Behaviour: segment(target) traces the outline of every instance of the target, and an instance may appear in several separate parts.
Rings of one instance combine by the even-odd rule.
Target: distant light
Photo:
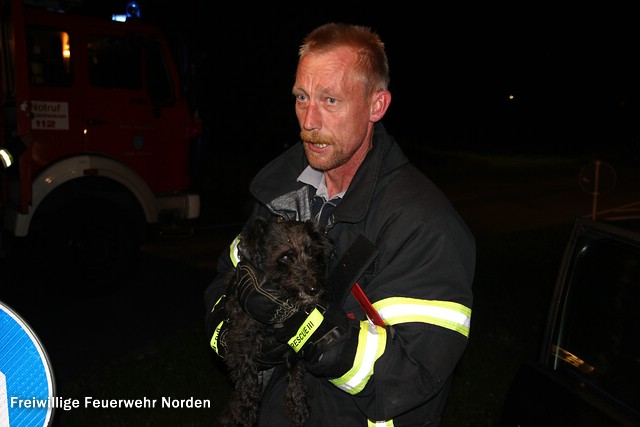
[[[7,150],[3,148],[4,149],[0,149],[0,160],[5,169],[11,166],[13,162],[13,158],[10,152]]]
[[[139,4],[135,1],[132,1],[127,4],[126,10],[126,14],[128,18],[139,18],[141,17],[141,13]]]
[[[112,14],[112,20],[119,22],[126,22],[127,19],[132,18],[141,18],[141,12],[139,3],[135,1],[132,1],[127,4],[125,11],[125,14]]]
[[[508,99],[511,101],[513,101],[515,98],[515,96],[513,95],[508,95]]]
[[[69,42],[69,36],[67,32],[62,32],[61,34],[62,38],[63,50],[63,58],[68,59],[70,59],[71,54],[71,50]]]
[[[0,170],[9,168],[10,167],[17,162],[23,152],[25,151],[26,147],[25,143],[19,138],[9,138],[6,142],[0,149]]]

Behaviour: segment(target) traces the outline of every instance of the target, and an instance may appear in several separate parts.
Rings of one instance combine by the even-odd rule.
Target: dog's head
[[[265,274],[268,280],[279,286],[284,293],[302,304],[307,304],[318,301],[324,291],[325,278],[329,261],[333,254],[334,250],[332,242],[314,221],[275,220],[269,221],[261,217],[257,217],[249,222],[241,232],[240,241],[240,253],[243,261],[250,263]]]

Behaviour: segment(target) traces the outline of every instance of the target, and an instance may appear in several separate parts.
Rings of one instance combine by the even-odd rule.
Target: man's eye
[[[327,103],[331,105],[333,105],[337,104],[337,99],[333,98],[327,98]]]

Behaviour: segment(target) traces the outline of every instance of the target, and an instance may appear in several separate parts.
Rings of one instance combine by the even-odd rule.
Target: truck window
[[[44,86],[65,87],[70,86],[72,81],[71,76],[71,44],[68,32],[49,29],[37,28],[32,27],[27,29],[27,46],[29,54],[29,78],[32,85]]]
[[[89,80],[94,87],[126,89],[142,89],[141,63],[142,59],[140,45],[132,38],[94,35],[88,42],[89,74]]]

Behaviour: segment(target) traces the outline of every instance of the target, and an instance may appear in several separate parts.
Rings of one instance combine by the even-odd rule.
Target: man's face
[[[355,162],[359,163],[364,157],[371,146],[370,129],[370,97],[365,97],[365,86],[362,81],[358,81],[353,71],[357,54],[346,48],[340,48],[326,53],[309,55],[301,59],[298,65],[293,93],[296,99],[296,113],[301,130],[301,136],[307,158],[311,166],[318,170],[327,171]]]

